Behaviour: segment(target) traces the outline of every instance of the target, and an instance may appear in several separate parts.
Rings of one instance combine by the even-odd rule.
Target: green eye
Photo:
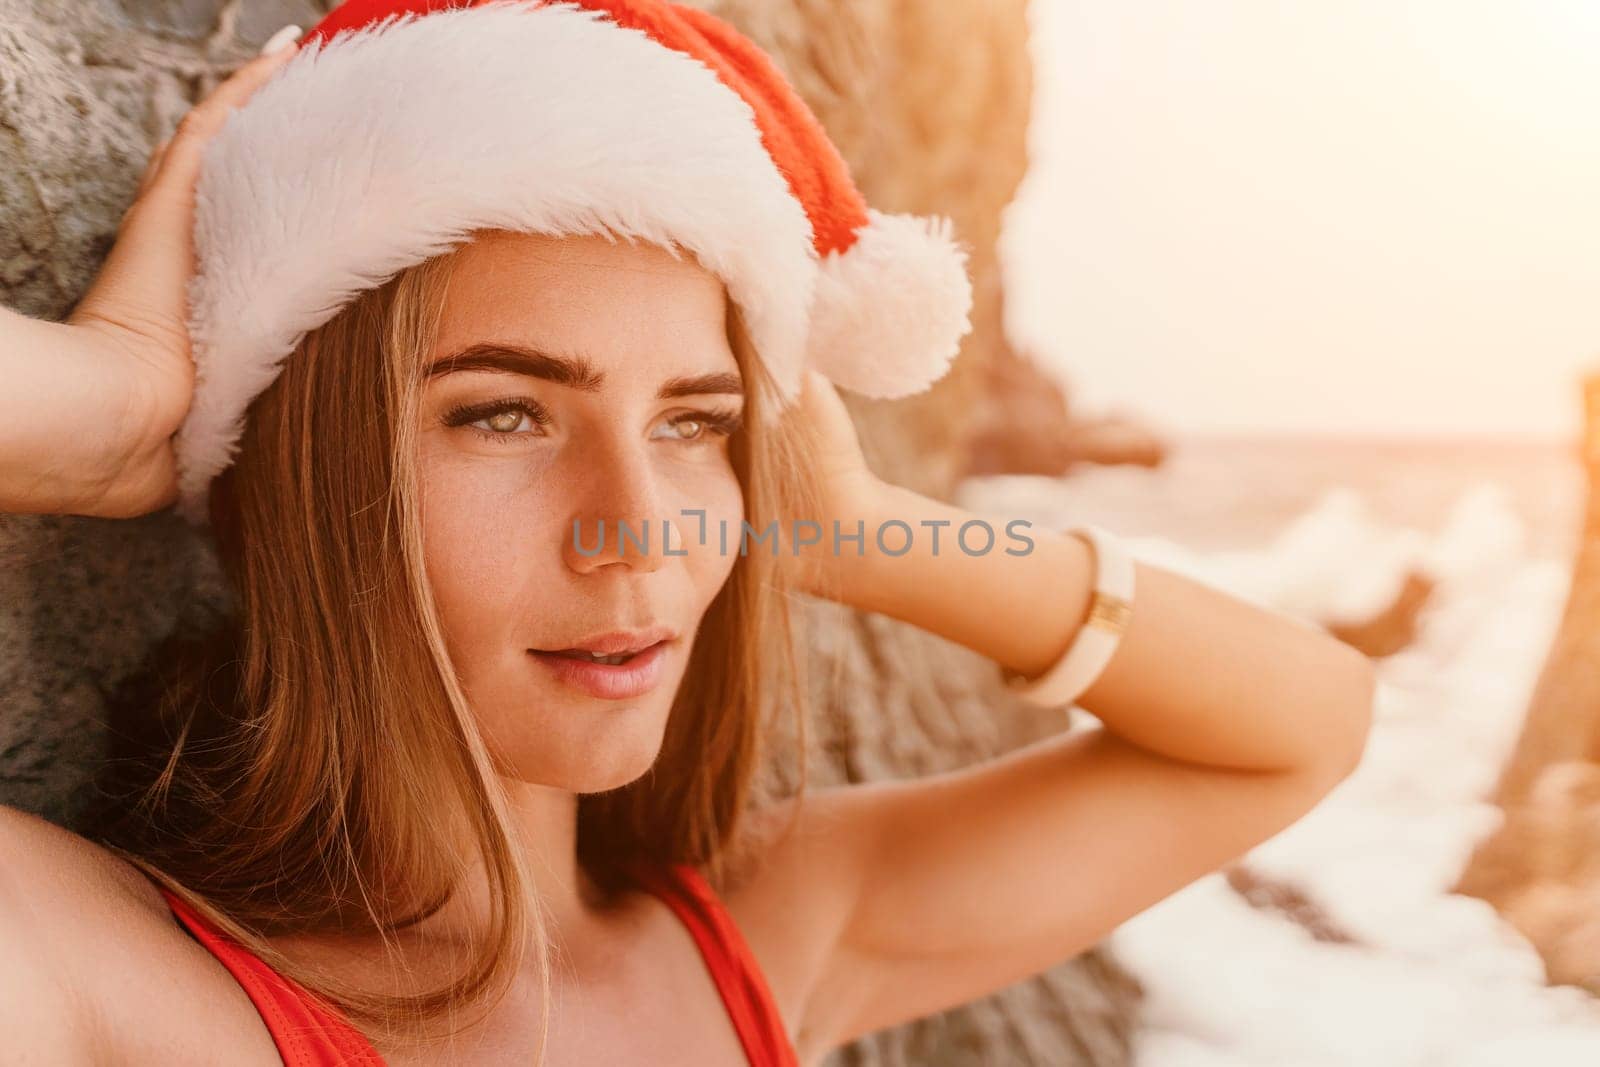
[[[711,437],[729,437],[743,426],[742,414],[729,410],[702,410],[679,415],[670,420],[670,425],[677,427],[691,425],[699,427],[696,433],[678,438],[685,443],[695,443]]]
[[[482,438],[502,444],[519,437],[539,436],[537,431],[516,432],[516,428],[526,419],[541,428],[549,423],[550,417],[543,407],[530,398],[509,398],[484,404],[459,406],[446,414],[443,421],[449,427],[465,426]],[[472,424],[483,422],[494,424],[486,430]]]

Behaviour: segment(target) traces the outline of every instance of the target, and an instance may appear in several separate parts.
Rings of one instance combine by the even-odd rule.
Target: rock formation
[[[1600,375],[1585,382],[1586,428],[1583,457],[1587,471],[1588,495],[1583,529],[1567,601],[1557,636],[1535,687],[1521,737],[1497,785],[1495,799],[1505,812],[1502,824],[1477,849],[1456,889],[1489,901],[1535,945],[1544,960],[1549,982],[1581,986],[1600,996]]]

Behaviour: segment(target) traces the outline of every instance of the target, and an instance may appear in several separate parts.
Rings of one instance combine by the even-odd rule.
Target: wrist
[[[884,481],[865,468],[847,478],[833,478],[819,515],[812,517],[819,529],[806,531],[817,540],[798,549],[798,582],[802,592],[850,604],[848,594],[861,579],[875,549],[873,538],[878,524],[894,510],[890,501],[900,488]]]
[[[24,513],[101,514],[115,495],[117,485],[139,454],[150,447],[146,430],[151,404],[127,370],[124,356],[111,339],[82,325],[22,318],[13,332],[18,347],[6,354],[12,364],[13,404],[1,399],[4,463],[0,475],[0,509]]]
[[[1004,516],[970,511],[892,484],[860,509],[862,535],[832,562],[836,598],[852,608],[901,620],[980,653],[1006,669],[1035,677],[1043,674],[1076,641],[1086,622],[1095,585],[1094,553],[1083,539],[1059,531],[1033,530],[1024,549]],[[853,520],[841,531],[854,534]]]
[[[1090,598],[1084,614],[1076,618],[1061,652],[1037,671],[1031,661],[1017,670],[1002,663],[1002,678],[1014,694],[1038,706],[1062,708],[1071,706],[1094,684],[1115,653],[1131,619],[1136,577],[1135,563],[1115,534],[1087,523],[1069,527],[1065,541],[1082,547],[1073,554],[1080,557],[1087,551],[1088,579]],[[1067,598],[1075,604],[1078,598],[1070,593]]]

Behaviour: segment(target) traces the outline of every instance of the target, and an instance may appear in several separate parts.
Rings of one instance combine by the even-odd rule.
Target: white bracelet
[[[1095,561],[1093,597],[1088,617],[1069,648],[1043,675],[1032,681],[1009,670],[1002,671],[1010,690],[1019,697],[1038,706],[1066,709],[1093,684],[1108,664],[1131,620],[1134,592],[1135,563],[1118,538],[1100,527],[1085,524],[1063,531],[1080,537],[1090,545]]]

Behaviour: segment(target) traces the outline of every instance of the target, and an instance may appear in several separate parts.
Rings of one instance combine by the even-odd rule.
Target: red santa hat
[[[303,38],[299,51],[228,120],[207,145],[196,189],[196,272],[188,294],[196,380],[192,406],[176,438],[181,515],[204,524],[210,481],[232,463],[250,402],[272,383],[293,347],[355,295],[487,228],[555,234],[612,234],[685,247],[726,285],[787,404],[796,397],[807,365],[847,390],[891,399],[923,391],[944,374],[969,328],[972,297],[965,250],[945,217],[881,213],[867,205],[822,126],[768,56],[730,25],[701,11],[660,0],[346,0]]]

